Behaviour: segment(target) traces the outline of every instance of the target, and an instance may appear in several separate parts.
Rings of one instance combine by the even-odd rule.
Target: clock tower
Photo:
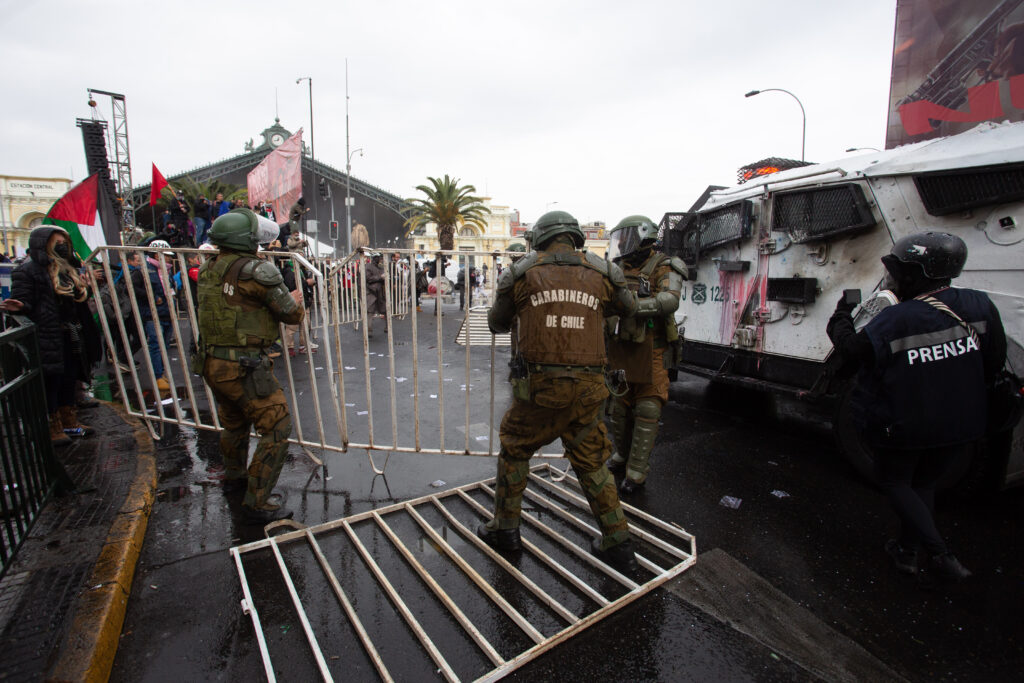
[[[264,141],[252,151],[272,150],[277,148],[290,137],[292,133],[280,125],[279,119],[275,118],[274,124],[261,132]]]

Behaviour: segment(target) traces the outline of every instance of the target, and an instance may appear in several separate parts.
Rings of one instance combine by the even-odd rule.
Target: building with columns
[[[39,226],[53,204],[71,188],[71,180],[66,178],[47,178],[0,175],[0,229],[3,251],[12,257],[24,255],[27,251],[29,238],[32,229]]]
[[[483,197],[483,204],[492,212],[486,216],[487,224],[483,230],[474,225],[465,225],[456,229],[455,248],[460,251],[479,252],[507,251],[511,244],[526,244],[525,236],[532,225],[520,221],[519,212],[506,205],[494,204],[492,198]],[[409,234],[405,246],[430,253],[439,249],[439,244],[436,224],[430,223]],[[606,254],[608,244],[607,231],[604,222],[596,222],[580,226],[587,238],[585,247],[602,257]],[[466,258],[459,258],[460,265],[465,265]],[[474,259],[470,259],[471,265],[475,265]]]

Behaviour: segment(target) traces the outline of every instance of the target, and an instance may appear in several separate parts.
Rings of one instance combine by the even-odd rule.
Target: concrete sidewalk
[[[154,499],[156,472],[153,442],[143,424],[127,415],[120,404],[102,403],[96,407],[79,411],[81,421],[97,430],[94,435],[79,439],[56,454],[77,486],[75,492],[53,499],[44,509],[0,584],[0,651],[4,652],[0,680],[106,681],[115,657],[132,581]]]

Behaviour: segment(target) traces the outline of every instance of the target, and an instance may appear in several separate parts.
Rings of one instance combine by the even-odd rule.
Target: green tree
[[[425,198],[411,198],[406,200],[411,206],[403,211],[406,215],[405,225],[407,229],[406,235],[430,222],[437,225],[439,243],[442,250],[454,250],[454,236],[456,227],[468,224],[484,229],[486,225],[485,214],[490,214],[490,210],[484,205],[481,197],[473,196],[477,189],[472,185],[459,185],[459,178],[451,178],[446,174],[443,179],[427,177],[431,185],[419,185],[416,189],[424,194]]]

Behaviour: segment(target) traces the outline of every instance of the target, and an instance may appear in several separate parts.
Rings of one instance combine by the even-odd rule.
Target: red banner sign
[[[279,223],[287,220],[289,209],[298,199],[301,193],[302,128],[271,153],[255,168],[247,175],[248,199],[251,206],[256,206],[261,202],[268,202],[272,205],[274,213]]]

